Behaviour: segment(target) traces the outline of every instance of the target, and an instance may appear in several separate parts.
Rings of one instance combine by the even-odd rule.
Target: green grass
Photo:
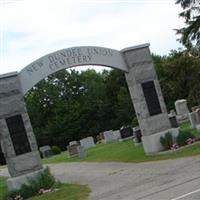
[[[68,152],[62,152],[61,154],[48,159],[43,159],[43,163],[47,164],[51,163],[72,162],[109,162],[113,161],[122,162],[136,162],[134,163],[141,162],[152,161],[168,159],[174,159],[183,157],[187,157],[191,156],[200,155],[200,143],[195,144],[179,151],[173,153],[169,153],[164,155],[150,156],[146,156],[145,154],[142,146],[135,146],[132,140],[128,140],[130,141],[121,142],[117,142],[109,144],[100,144],[98,145],[94,148],[87,150],[87,154],[86,158],[82,159],[78,158],[79,157],[72,158],[68,158]],[[196,131],[190,128],[189,124],[184,124],[182,125],[181,126],[181,130],[189,130],[195,135],[200,134]]]
[[[181,125],[181,130],[189,131],[195,136],[199,135],[200,133],[196,131],[196,130],[191,128],[189,123],[185,123]]]
[[[62,184],[61,188],[57,191],[50,193],[45,194],[40,196],[36,196],[31,198],[28,199],[30,200],[84,200],[88,199],[89,193],[90,193],[90,189],[87,186],[74,184]],[[0,177],[0,200],[4,200],[4,196],[5,196],[7,192],[6,179],[5,177]]]
[[[7,190],[6,179],[8,178],[4,177],[0,177],[0,200],[3,200],[3,198],[7,192]]]
[[[84,200],[88,199],[89,193],[90,193],[90,189],[86,186],[82,186],[75,184],[62,184],[61,188],[57,191],[50,193],[45,194],[40,196],[36,196],[31,198],[28,199],[30,200]]]
[[[77,158],[79,157],[73,158],[68,158],[68,153],[66,152],[62,152],[62,154],[53,157],[49,159],[44,160],[45,165],[46,164],[54,163],[69,162],[109,162],[113,161],[120,162],[136,162],[134,163],[141,162],[152,161],[168,159],[174,159],[178,158],[191,156],[200,155],[200,143],[198,143],[192,146],[186,148],[177,152],[165,154],[166,155],[146,156],[142,147],[143,146],[137,146],[136,148],[131,140],[121,143],[115,143],[104,145],[97,145],[97,147],[89,150],[87,152],[87,157],[83,159]]]

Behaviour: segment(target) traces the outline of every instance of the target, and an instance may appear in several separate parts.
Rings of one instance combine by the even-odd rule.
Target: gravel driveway
[[[89,185],[92,191],[89,200],[161,200],[196,199],[200,200],[200,156],[197,157],[185,158],[174,160],[169,160],[136,164],[130,163],[114,163],[116,162],[108,163],[66,163],[49,165],[53,173],[59,179],[64,182],[87,184]],[[7,175],[7,169],[0,169],[0,175]]]

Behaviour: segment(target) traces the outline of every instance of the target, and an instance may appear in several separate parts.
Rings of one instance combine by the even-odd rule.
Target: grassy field
[[[30,200],[84,200],[88,199],[89,193],[90,193],[90,189],[86,186],[83,186],[75,184],[62,184],[60,190],[56,191],[55,192],[43,195],[34,197],[29,199]]]
[[[86,186],[74,184],[62,184],[61,188],[57,191],[39,196],[34,196],[36,197],[29,198],[29,200],[84,200],[88,199],[89,193],[90,193],[90,189]],[[0,200],[5,200],[4,197],[7,191],[6,180],[6,178],[4,177],[0,177]]]
[[[186,148],[177,152],[165,154],[166,155],[150,156],[146,156],[145,154],[142,146],[135,146],[132,140],[128,140],[130,141],[121,142],[117,142],[109,144],[99,144],[94,148],[88,150],[86,158],[82,159],[78,158],[79,157],[72,158],[68,158],[68,152],[62,152],[61,154],[48,159],[44,159],[43,162],[46,164],[51,163],[72,162],[108,162],[112,161],[125,162],[141,162],[152,161],[168,159],[174,159],[178,158],[191,156],[200,155],[200,143],[197,143],[192,146],[189,146]],[[183,124],[181,127],[182,130],[189,130],[194,134],[196,135],[200,133],[198,133],[194,130],[190,128],[189,124]]]
[[[6,178],[7,177],[0,177],[0,200],[3,200],[3,198],[5,194],[7,191]]]
[[[135,147],[132,141],[131,140],[121,143],[113,143],[105,145],[103,144],[97,145],[97,147],[89,150],[87,152],[87,157],[83,159],[77,158],[79,157],[72,158],[68,158],[68,152],[63,152],[59,155],[51,157],[53,158],[43,160],[44,164],[56,163],[67,162],[109,162],[113,161],[124,162],[136,162],[134,163],[141,162],[152,161],[168,159],[174,159],[183,157],[187,157],[191,156],[200,155],[200,143],[198,143],[194,145],[184,149],[177,152],[165,154],[166,155],[150,156],[146,156],[142,147],[143,146],[139,146]]]
[[[185,131],[189,131],[195,136],[200,135],[200,133],[196,131],[196,130],[191,128],[189,123],[184,123],[180,126],[181,130]]]

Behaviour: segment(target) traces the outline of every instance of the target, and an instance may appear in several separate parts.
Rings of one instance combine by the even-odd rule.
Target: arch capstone
[[[109,67],[118,69],[128,73],[128,68],[123,57],[122,52],[112,49],[103,47],[89,46],[82,46],[80,47],[75,47],[63,49],[49,54],[42,57],[33,62],[20,71],[19,75],[21,83],[22,91],[24,95],[35,85],[40,81],[46,77],[60,70],[78,66],[89,65],[97,65]]]

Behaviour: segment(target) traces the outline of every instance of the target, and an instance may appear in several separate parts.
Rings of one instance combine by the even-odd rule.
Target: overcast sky
[[[176,41],[177,37],[173,29],[183,27],[183,20],[177,16],[181,11],[180,5],[175,5],[175,0],[0,0],[0,74],[15,71],[19,71],[27,65],[42,56],[60,49],[76,46],[98,46],[112,48],[118,50],[128,47],[146,43],[150,43],[151,52],[162,55],[168,54],[171,49],[176,49],[182,46]]]

